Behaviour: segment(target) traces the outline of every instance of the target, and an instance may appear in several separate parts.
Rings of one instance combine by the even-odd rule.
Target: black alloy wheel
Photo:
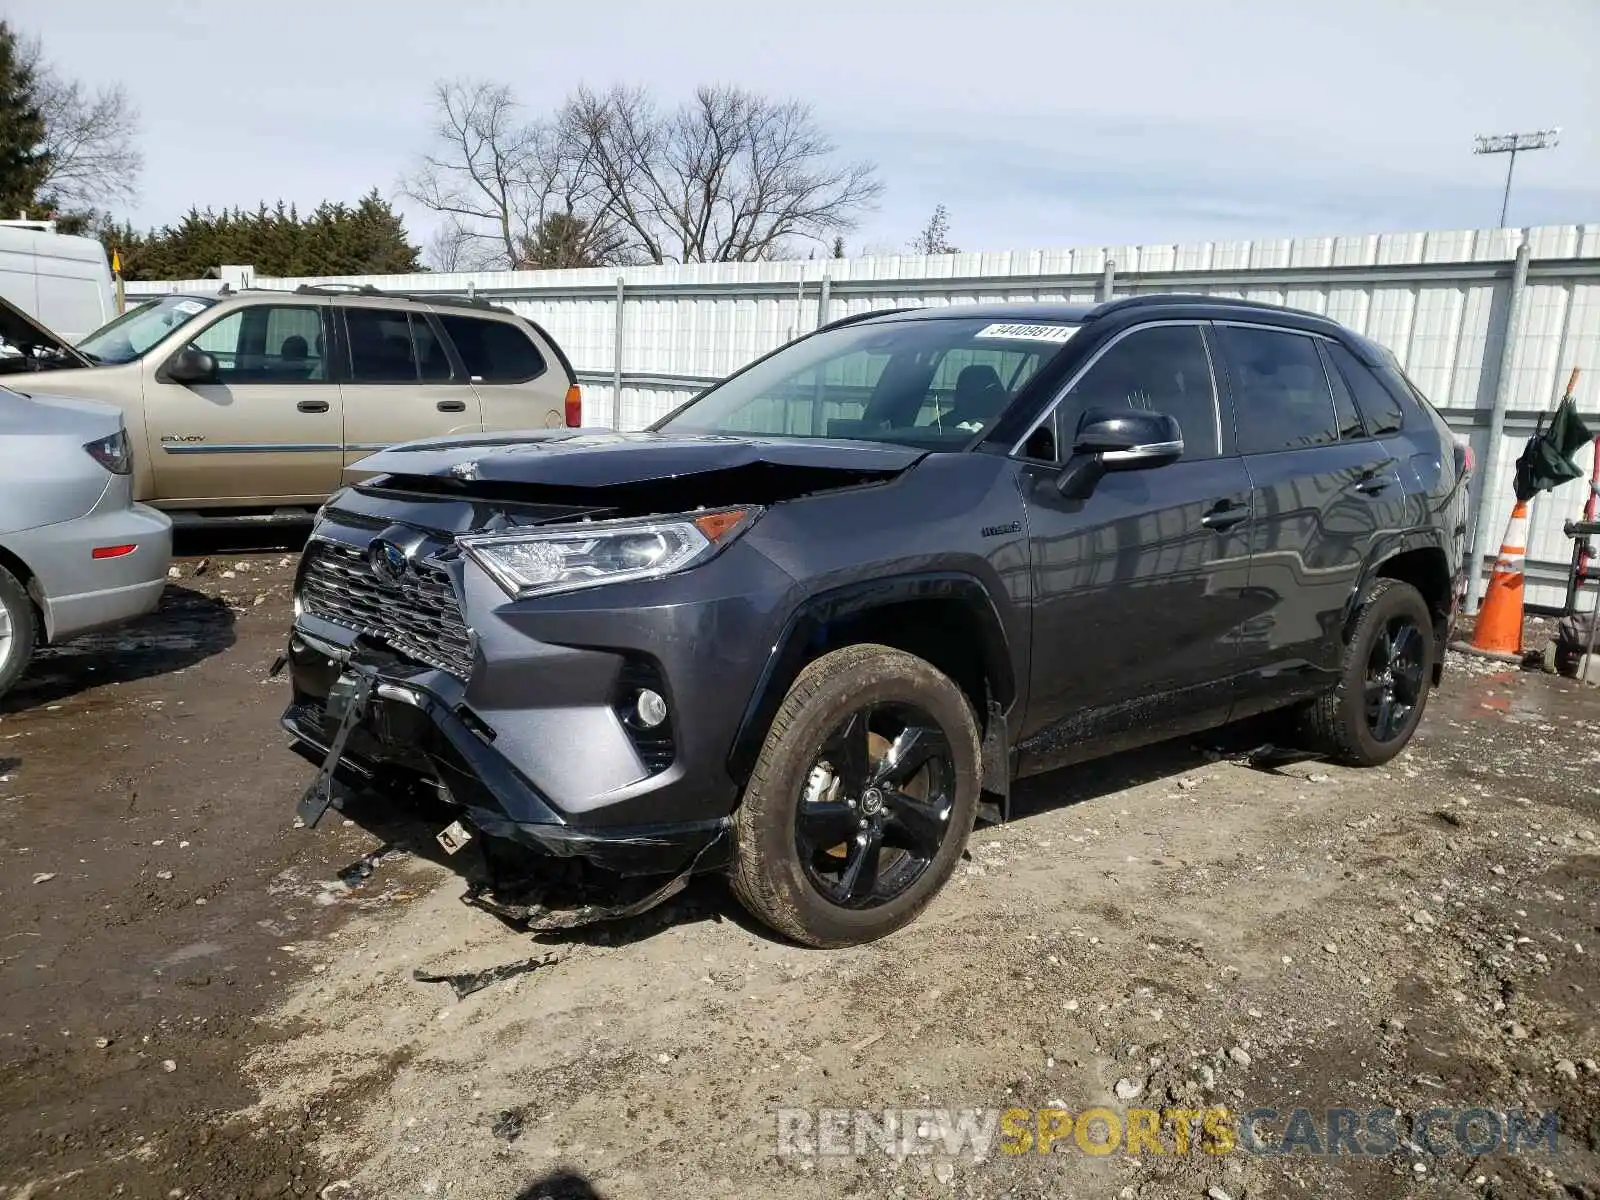
[[[1424,635],[1408,614],[1400,614],[1391,618],[1373,642],[1367,665],[1365,695],[1368,728],[1376,741],[1391,742],[1408,730],[1411,716],[1423,692],[1425,663]]]
[[[887,903],[917,881],[934,861],[951,829],[950,818],[955,802],[955,770],[950,743],[929,714],[912,704],[868,704],[851,712],[836,724],[807,775],[807,791],[796,810],[796,842],[807,879],[832,903],[849,908],[871,908]]]

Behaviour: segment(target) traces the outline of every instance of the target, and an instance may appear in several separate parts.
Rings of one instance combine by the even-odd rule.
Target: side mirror
[[[1094,454],[1100,455],[1108,470],[1138,469],[1169,464],[1180,459],[1183,449],[1182,433],[1175,419],[1169,416],[1137,409],[1091,409],[1082,417],[1073,447],[1073,455]]]
[[[167,376],[174,381],[184,385],[217,382],[218,366],[214,356],[189,345],[176,354],[168,364],[166,370]]]
[[[1080,421],[1070,457],[1057,480],[1059,492],[1066,498],[1085,499],[1105,472],[1135,470],[1167,465],[1181,458],[1184,446],[1181,430],[1175,419],[1163,414],[1128,408],[1096,408],[1086,411]]]

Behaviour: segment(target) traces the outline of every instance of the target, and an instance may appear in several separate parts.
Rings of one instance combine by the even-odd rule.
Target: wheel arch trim
[[[1450,555],[1443,536],[1439,531],[1426,528],[1397,531],[1375,542],[1368,556],[1357,584],[1347,599],[1344,617],[1345,628],[1353,620],[1360,605],[1361,598],[1376,579],[1385,577],[1385,567],[1403,555],[1419,551],[1432,551],[1438,554],[1443,564],[1447,586],[1446,603],[1448,607],[1460,583],[1460,570],[1452,568]]]
[[[1423,527],[1398,532],[1377,542],[1368,557],[1357,585],[1348,599],[1341,624],[1346,640],[1357,617],[1362,598],[1377,579],[1387,577],[1404,578],[1397,576],[1387,576],[1384,568],[1403,555],[1421,551],[1436,553],[1442,562],[1446,584],[1443,611],[1435,610],[1437,641],[1432,672],[1433,686],[1442,683],[1444,650],[1452,634],[1456,613],[1456,605],[1465,585],[1464,565],[1459,557],[1453,560],[1445,536],[1437,530]],[[1424,600],[1432,604],[1431,598],[1424,596]]]
[[[741,717],[728,753],[727,768],[736,785],[742,788],[748,780],[773,717],[796,677],[815,656],[813,650],[832,624],[906,602],[959,602],[974,616],[980,633],[983,664],[993,703],[1002,713],[1010,708],[1016,696],[1016,681],[1007,636],[999,613],[986,587],[977,577],[963,572],[944,571],[894,575],[861,580],[817,593],[800,602],[790,614],[775,641]]]

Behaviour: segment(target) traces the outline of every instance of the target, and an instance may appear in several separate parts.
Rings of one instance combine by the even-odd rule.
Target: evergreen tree
[[[237,208],[219,213],[192,209],[176,224],[145,234],[102,218],[92,226],[108,250],[119,250],[127,280],[200,278],[224,264],[250,264],[263,276],[310,276],[356,274],[402,274],[418,271],[420,250],[409,243],[402,220],[374,188],[353,208],[343,202],[324,202],[303,219],[295,206],[280,201],[270,208],[263,202],[253,212]]]
[[[46,134],[45,121],[39,104],[33,69],[23,61],[15,33],[4,21],[0,21],[0,217],[11,218],[33,205],[49,173],[49,159],[40,149]]]
[[[569,212],[555,212],[546,217],[532,238],[523,238],[518,267],[525,269],[554,269],[601,266],[602,254],[594,243],[589,222]]]

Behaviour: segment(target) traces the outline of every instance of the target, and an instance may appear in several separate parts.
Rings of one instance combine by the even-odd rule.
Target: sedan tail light
[[[1474,473],[1475,465],[1475,454],[1469,441],[1465,438],[1458,435],[1456,439],[1456,457],[1459,476],[1468,477]]]
[[[582,413],[581,388],[575,383],[568,387],[565,397],[564,412],[565,425],[570,428],[579,428],[582,423]]]
[[[116,433],[86,444],[84,450],[107,470],[114,474],[121,475],[130,474],[132,467],[132,459],[130,443],[125,430],[120,430]]]

